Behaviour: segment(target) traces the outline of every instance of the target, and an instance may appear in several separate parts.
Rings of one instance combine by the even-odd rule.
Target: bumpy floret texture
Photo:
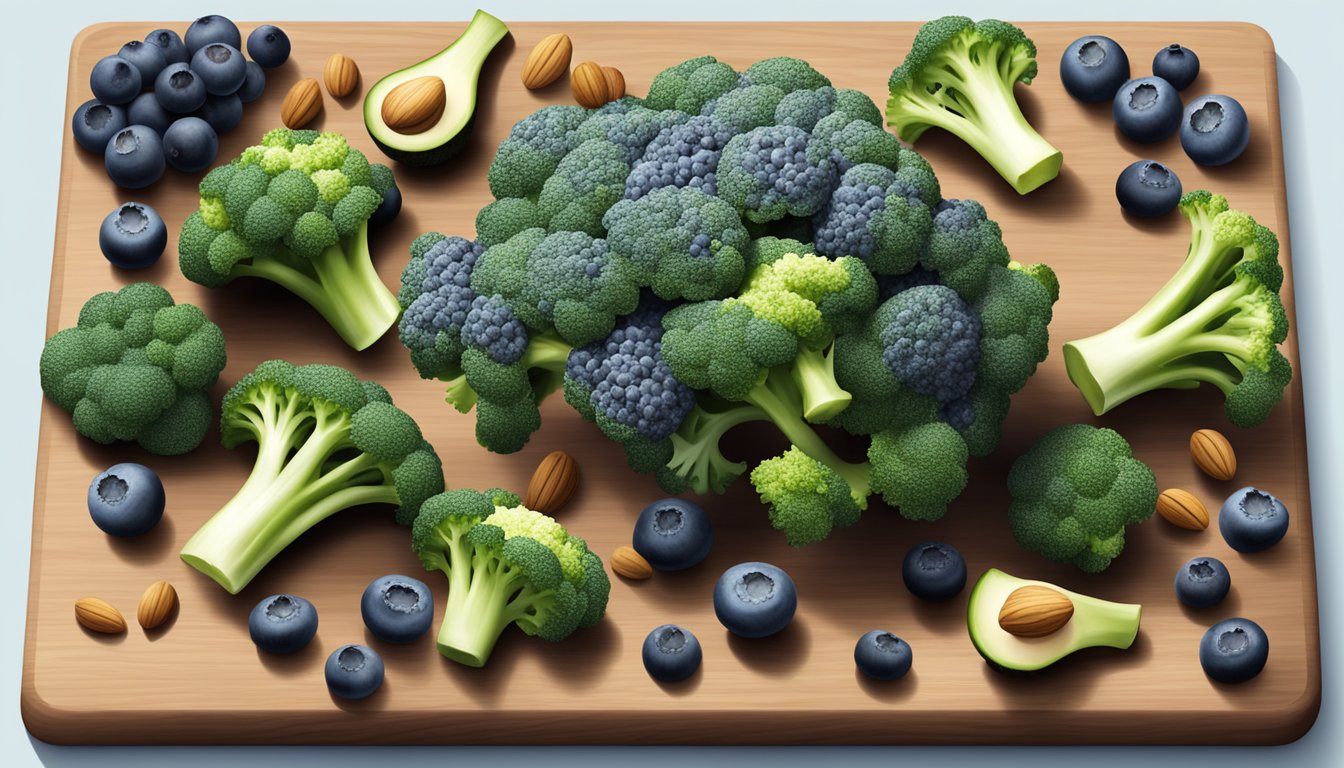
[[[647,146],[642,157],[632,168],[626,180],[625,198],[637,199],[657,189],[669,186],[698,188],[710,196],[717,192],[716,173],[721,153],[734,134],[715,117],[698,115],[664,129]]]
[[[400,323],[400,339],[410,352],[413,363],[424,378],[433,378],[455,374],[465,345],[462,339],[468,316],[477,297],[471,288],[471,274],[484,250],[479,243],[458,237],[441,236],[421,242],[421,253],[414,255],[402,274],[402,284],[398,296],[403,313]]]
[[[752,221],[760,223],[774,221],[787,216],[812,216],[824,206],[832,189],[836,168],[830,157],[821,157],[814,163],[807,153],[810,134],[800,128],[789,126],[767,126],[734,137],[725,147],[720,160],[718,179],[720,195]]]
[[[945,286],[933,285],[912,288],[895,296],[892,321],[880,333],[884,346],[883,359],[896,377],[914,392],[932,397],[943,404],[963,397],[974,383],[980,350],[980,319],[956,293]]]

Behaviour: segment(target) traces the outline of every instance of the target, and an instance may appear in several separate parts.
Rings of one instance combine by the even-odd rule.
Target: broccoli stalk
[[[666,463],[666,469],[700,495],[712,491],[718,494],[724,493],[732,482],[746,471],[747,465],[743,462],[732,462],[722,454],[719,444],[724,435],[736,425],[757,421],[765,421],[770,418],[760,409],[753,405],[741,403],[713,406],[701,401],[686,417],[677,431],[671,436],[672,456]],[[703,400],[717,399],[707,397]]]

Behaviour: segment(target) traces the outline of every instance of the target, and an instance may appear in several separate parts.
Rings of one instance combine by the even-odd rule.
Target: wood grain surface
[[[376,642],[363,628],[357,602],[368,580],[390,571],[424,575],[386,509],[344,512],[301,538],[236,597],[177,558],[185,539],[243,482],[254,450],[224,451],[214,434],[190,457],[161,458],[77,438],[65,413],[43,404],[21,710],[33,734],[62,743],[1274,743],[1295,740],[1314,722],[1320,698],[1317,610],[1301,389],[1296,379],[1268,422],[1250,432],[1226,424],[1216,391],[1150,393],[1097,420],[1068,381],[1058,352],[1063,342],[1107,328],[1137,307],[1170,275],[1185,255],[1188,231],[1180,216],[1145,222],[1121,215],[1112,191],[1119,169],[1143,156],[1170,163],[1189,189],[1211,187],[1276,231],[1289,255],[1274,50],[1262,29],[1241,24],[1031,24],[1025,27],[1040,49],[1041,75],[1018,96],[1033,124],[1065,153],[1061,177],[1020,198],[964,145],[933,130],[918,143],[942,179],[944,196],[983,200],[1016,260],[1051,263],[1062,281],[1049,358],[1014,402],[1000,450],[971,464],[971,485],[940,523],[910,523],[876,502],[858,524],[802,551],[788,548],[745,483],[706,503],[715,521],[718,545],[703,566],[637,583],[615,579],[607,618],[559,645],[507,631],[486,670],[467,669],[438,656],[431,635],[401,648]],[[267,357],[341,364],[384,383],[442,453],[449,485],[524,487],[539,458],[559,447],[574,453],[582,471],[581,490],[559,517],[605,558],[627,542],[637,510],[661,495],[652,479],[629,472],[620,451],[555,397],[543,407],[545,426],[519,455],[488,455],[472,438],[472,420],[444,405],[441,383],[420,380],[393,332],[362,354],[349,351],[310,308],[274,285],[244,280],[210,291],[181,277],[171,242],[196,201],[194,177],[175,173],[143,193],[121,193],[106,179],[101,159],[79,150],[66,132],[47,332],[73,324],[86,297],[136,280],[153,279],[206,311],[226,332],[230,360],[214,395]],[[537,93],[520,87],[520,69],[530,47],[551,31],[571,34],[576,58],[620,67],[632,93],[643,93],[657,70],[706,51],[738,68],[779,53],[805,57],[839,86],[858,88],[883,104],[887,76],[912,41],[916,23],[736,24],[518,23],[483,71],[474,137],[458,159],[439,169],[396,169],[406,203],[400,219],[372,243],[381,276],[395,286],[412,237],[430,229],[470,236],[475,213],[489,198],[484,175],[494,148],[515,121],[544,104],[569,101],[567,78]],[[1047,562],[1013,543],[1005,517],[1009,463],[1050,427],[1079,420],[1119,428],[1165,487],[1189,488],[1214,511],[1232,489],[1252,483],[1280,495],[1292,512],[1292,528],[1277,548],[1247,557],[1229,550],[1215,530],[1192,534],[1155,519],[1131,532],[1125,554],[1102,576]],[[972,580],[990,566],[1101,597],[1144,604],[1141,634],[1132,649],[1085,651],[1033,677],[1003,676],[983,663],[965,634],[965,594],[945,604],[921,604],[902,587],[899,562],[910,545],[929,537],[950,541],[966,555]],[[1082,106],[1065,96],[1056,67],[1064,45],[1084,33],[1108,34],[1127,47],[1137,76],[1158,48],[1177,39],[1199,52],[1204,70],[1186,95],[1222,91],[1241,100],[1252,120],[1252,143],[1243,158],[1226,168],[1198,168],[1183,155],[1176,137],[1143,147],[1114,131],[1109,104]],[[339,130],[376,160],[380,156],[360,123],[360,96],[379,77],[438,51],[462,30],[463,22],[406,24],[286,24],[295,51],[220,150],[226,160],[278,123],[279,102],[295,79],[319,75],[327,55],[340,51],[356,59],[364,78],[360,92],[327,105],[316,127]],[[731,637],[713,617],[710,596],[715,578],[731,563],[760,559],[783,565],[796,580],[801,604],[794,624],[776,637],[752,641]],[[89,523],[86,484],[101,469],[118,461],[143,461],[163,474],[169,506],[162,524],[138,540],[111,540]],[[135,273],[112,269],[99,255],[96,231],[103,216],[126,197],[154,204],[170,225],[170,252],[151,270]],[[1233,614],[1251,617],[1267,630],[1273,650],[1261,676],[1239,687],[1210,683],[1197,662],[1197,644],[1207,626]],[[75,624],[72,605],[79,596],[100,596],[130,615],[142,590],[161,577],[174,583],[182,600],[176,620],[156,632],[96,637]],[[317,640],[293,657],[258,653],[248,638],[245,617],[258,600],[279,590],[305,595],[320,609]],[[704,644],[704,668],[684,684],[659,685],[640,666],[644,634],[664,621],[687,625]],[[322,680],[325,656],[346,641],[372,643],[388,663],[384,689],[364,702],[333,701]],[[1233,590],[1222,606],[1202,612],[1180,608],[1170,586],[1177,566],[1196,554],[1220,557],[1232,570]],[[872,683],[856,673],[851,651],[858,636],[873,627],[894,631],[913,645],[915,670],[899,683]],[[148,23],[88,27],[72,44],[68,109],[88,99],[87,72],[97,59],[160,24]],[[1215,482],[1197,473],[1186,450],[1188,435],[1199,426],[1224,430],[1239,453],[1241,471],[1232,482]],[[783,448],[777,437],[747,431],[730,439],[738,456],[760,458]],[[1293,317],[1291,278],[1283,297]],[[1296,337],[1284,350],[1297,365]]]

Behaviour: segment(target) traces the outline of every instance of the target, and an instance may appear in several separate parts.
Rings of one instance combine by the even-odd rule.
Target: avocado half
[[[1141,606],[1107,601],[1073,592],[1047,582],[1021,579],[995,569],[989,569],[978,580],[970,595],[967,616],[969,635],[978,652],[991,664],[1009,670],[1027,672],[1039,670],[1082,648],[1101,646],[1128,649],[1136,638],[1140,622]],[[1018,637],[1002,629],[998,622],[999,613],[1009,595],[1019,588],[1031,585],[1045,586],[1063,593],[1073,602],[1074,610],[1072,617],[1062,628],[1048,636],[1036,638]]]
[[[479,9],[466,29],[454,42],[434,56],[383,77],[368,90],[364,102],[364,121],[372,139],[385,154],[396,161],[413,166],[429,166],[441,164],[457,153],[470,135],[475,116],[479,75],[487,56],[508,33],[508,28],[502,21]],[[418,134],[402,134],[389,128],[382,119],[383,101],[392,90],[404,82],[428,75],[436,76],[443,81],[446,93],[444,111],[437,123]]]

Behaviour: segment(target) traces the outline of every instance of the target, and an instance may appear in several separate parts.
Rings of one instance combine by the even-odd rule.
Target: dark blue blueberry
[[[696,635],[684,628],[670,623],[654,628],[647,636],[642,647],[643,664],[648,674],[656,680],[667,682],[678,682],[691,676],[700,666],[702,659],[702,650]]]
[[[1181,144],[1187,155],[1199,165],[1216,166],[1229,163],[1241,155],[1249,144],[1250,125],[1246,112],[1239,102],[1229,96],[1214,94],[1197,97],[1186,106],[1180,125]]]
[[[885,681],[899,679],[908,673],[912,665],[912,649],[904,640],[889,632],[873,629],[862,636],[855,647],[854,656],[858,669],[866,675],[872,678]]]
[[[237,92],[237,96],[244,103],[249,103],[261,97],[264,91],[266,83],[266,77],[263,69],[254,61],[246,61],[247,72],[243,84]]]
[[[90,87],[96,99],[106,104],[124,105],[131,101],[140,93],[143,82],[140,71],[134,64],[117,55],[110,55],[103,58],[96,63],[90,73]]]
[[[1102,102],[1113,98],[1118,88],[1129,79],[1130,67],[1126,53],[1116,41],[1104,36],[1085,36],[1076,40],[1067,47],[1061,59],[1060,76],[1066,91],[1075,99],[1086,102]]]
[[[158,133],[145,126],[131,125],[118,132],[108,141],[104,155],[106,171],[113,182],[122,187],[130,189],[138,189],[151,185],[162,177],[166,165],[161,138]]]
[[[142,534],[154,527],[162,517],[165,505],[165,492],[161,480],[153,470],[137,463],[120,463],[112,466],[94,478],[89,487],[87,495],[87,505],[94,523],[107,534],[124,537]]]
[[[382,192],[382,201],[379,206],[370,217],[370,226],[381,227],[394,221],[399,214],[402,206],[402,194],[398,187],[393,186]]]
[[[431,591],[424,582],[402,575],[393,574],[380,577],[371,582],[364,592],[361,602],[361,612],[365,624],[374,635],[385,642],[394,643],[410,643],[424,635],[431,625],[434,611]]]
[[[911,548],[904,558],[902,572],[905,585],[912,594],[924,600],[938,601],[950,599],[963,591],[967,577],[967,568],[964,558],[958,550],[950,545],[935,541],[926,541]]]
[[[235,93],[244,83],[247,73],[246,61],[237,47],[222,43],[209,43],[195,52],[191,62],[191,70],[199,76],[209,94],[222,96]]]
[[[164,110],[155,94],[149,90],[142,93],[131,102],[126,111],[128,124],[135,125],[143,125],[162,135],[172,123],[177,116]]]
[[[1200,67],[1199,59],[1195,53],[1177,43],[1173,43],[1159,51],[1154,58],[1152,67],[1154,75],[1166,79],[1176,90],[1183,90],[1193,82],[1198,75]]]
[[[770,564],[759,562],[746,562],[729,568],[716,583],[713,600],[716,616],[726,629],[737,635],[749,638],[767,637],[782,630],[791,622],[797,606],[796,588],[792,580],[782,569]]]
[[[162,138],[165,158],[172,167],[183,172],[197,172],[209,167],[217,156],[219,145],[218,135],[211,125],[199,117],[190,116],[180,118],[173,122]]]
[[[1146,77],[1129,80],[1114,95],[1112,112],[1116,125],[1123,134],[1134,141],[1146,143],[1161,141],[1175,132],[1181,123],[1181,102],[1179,94],[1167,81],[1159,77]]]
[[[260,649],[272,653],[294,653],[305,647],[315,636],[318,626],[318,615],[314,606],[307,599],[287,594],[278,594],[267,597],[257,604],[250,614],[248,623],[251,639]]]
[[[1126,167],[1117,178],[1115,191],[1117,199],[1124,210],[1137,216],[1154,217],[1165,215],[1175,209],[1182,194],[1182,184],[1174,171],[1165,165],[1153,160],[1139,160]]]
[[[154,84],[154,93],[161,106],[170,113],[187,114],[199,108],[204,104],[207,94],[204,84],[187,63],[175,63],[167,66],[161,71]]]
[[[145,42],[157,46],[164,54],[166,64],[187,63],[190,59],[190,54],[182,40],[176,31],[164,27],[153,31],[145,36]]]
[[[1228,545],[1239,552],[1250,553],[1262,551],[1278,543],[1286,534],[1289,524],[1289,513],[1281,501],[1269,493],[1253,487],[1244,487],[1230,495],[1220,509],[1218,520],[1220,532]]]
[[[119,206],[104,219],[99,234],[100,249],[109,262],[118,267],[129,269],[145,268],[153,265],[162,255],[167,243],[167,229],[160,215],[149,205],[136,202],[128,202]]]
[[[105,151],[108,142],[115,133],[128,125],[126,109],[121,106],[104,104],[95,98],[84,103],[77,108],[72,119],[72,130],[76,142],[87,151],[101,153]]]
[[[637,520],[632,537],[632,547],[656,569],[666,571],[682,570],[697,565],[708,556],[714,541],[713,528],[708,515],[700,505],[682,499],[666,498],[648,505],[641,512]]]
[[[129,41],[122,46],[117,55],[130,62],[139,70],[142,81],[142,87],[151,85],[158,74],[168,63],[163,50],[156,45],[140,41]]]
[[[1230,575],[1225,565],[1219,560],[1209,557],[1196,557],[1184,564],[1177,572],[1174,581],[1174,588],[1177,598],[1182,604],[1194,608],[1209,608],[1221,602],[1229,592],[1231,584]]]
[[[375,693],[383,682],[385,670],[383,661],[377,653],[367,646],[353,644],[340,647],[329,656],[325,666],[325,677],[330,693],[334,696],[344,699],[363,699]]]
[[[243,107],[241,99],[235,94],[222,95],[209,95],[202,106],[192,114],[206,121],[214,129],[217,135],[224,135],[233,129],[241,122],[243,115]]]
[[[251,32],[247,39],[247,53],[256,63],[265,68],[273,68],[281,66],[288,59],[291,49],[291,43],[285,32],[276,26],[267,24],[258,27]]]
[[[1269,650],[1269,641],[1263,629],[1253,621],[1243,618],[1231,618],[1215,624],[1204,634],[1199,647],[1199,659],[1205,673],[1209,678],[1222,683],[1240,683],[1250,680],[1259,674],[1267,661]]]
[[[197,19],[189,26],[185,35],[185,45],[189,54],[194,56],[199,50],[209,44],[216,43],[223,43],[239,50],[242,46],[241,34],[236,24],[227,18],[219,15],[206,15]]]

